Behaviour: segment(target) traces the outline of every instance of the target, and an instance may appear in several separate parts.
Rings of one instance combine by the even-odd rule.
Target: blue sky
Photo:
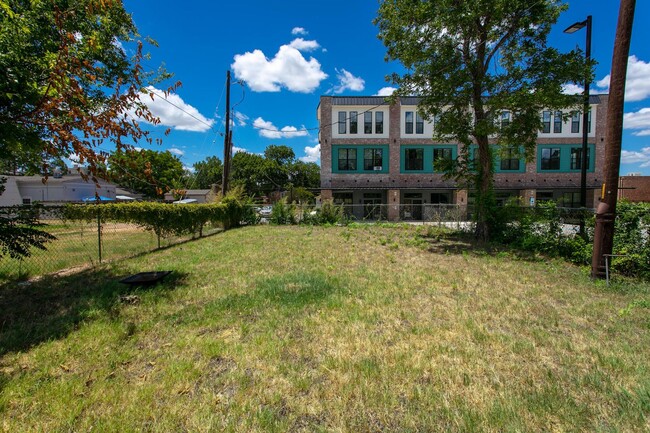
[[[223,159],[223,137],[225,109],[225,79],[227,70],[233,71],[233,82],[240,78],[244,83],[231,86],[231,102],[239,117],[235,121],[233,140],[235,148],[258,153],[271,144],[291,146],[300,159],[318,162],[316,107],[322,94],[375,95],[390,84],[385,81],[385,75],[402,70],[399,64],[385,62],[385,48],[377,38],[377,29],[372,23],[379,4],[373,0],[331,0],[327,2],[276,0],[243,0],[236,2],[188,1],[183,3],[161,0],[154,2],[125,0],[125,7],[132,15],[141,35],[153,37],[160,46],[150,48],[152,58],[145,63],[145,68],[154,69],[163,62],[183,84],[169,100],[195,117],[190,116],[160,99],[149,103],[151,108],[162,119],[162,126],[150,127],[155,137],[163,137],[163,145],[150,147],[175,152],[187,166],[214,154]],[[650,48],[647,21],[650,16],[650,2],[638,1],[628,71],[621,174],[636,172],[650,176]],[[610,69],[619,2],[610,0],[570,1],[568,11],[561,16],[550,37],[550,44],[567,51],[578,45],[584,48],[585,30],[569,35],[562,32],[569,25],[591,14],[593,18],[592,56],[598,61],[592,93],[607,93],[606,77]],[[173,130],[169,136],[162,134],[168,126]],[[160,83],[156,88],[161,89],[172,83]]]

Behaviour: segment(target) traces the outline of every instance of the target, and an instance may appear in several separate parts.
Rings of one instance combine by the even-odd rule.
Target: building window
[[[424,122],[422,116],[418,113],[416,113],[416,134],[423,134],[424,132]]]
[[[581,170],[582,166],[582,148],[571,148],[571,152],[570,169],[575,170]],[[589,166],[590,154],[589,147],[586,152],[587,164],[587,169]]]
[[[364,113],[364,134],[372,134],[372,112],[369,111]]]
[[[543,125],[542,130],[543,133],[550,133],[551,121],[551,112],[549,111],[543,111],[542,121]]]
[[[364,149],[364,170],[369,171],[375,171],[375,170],[379,171],[383,169],[382,149]]]
[[[423,159],[424,149],[422,148],[418,148],[414,149],[405,149],[405,170],[423,170],[423,166],[424,158]]]
[[[339,112],[338,113],[338,133],[341,134],[346,134],[346,122],[347,124],[346,112],[342,111],[341,111]]]
[[[591,115],[592,113],[591,108],[588,113],[588,132],[591,133]]]
[[[541,170],[560,170],[560,148],[543,148],[541,151]]]
[[[562,131],[562,121],[563,123],[562,117],[562,113],[561,111],[557,111],[555,112],[553,129],[554,133],[561,133]]]
[[[350,134],[357,134],[358,130],[358,116],[356,111],[351,111],[350,114]]]
[[[551,191],[537,191],[536,194],[536,202],[538,203],[552,201],[554,197],[554,193]]]
[[[413,134],[413,112],[405,112],[405,133],[408,134]]]
[[[517,149],[509,148],[503,151],[502,157],[500,163],[500,169],[503,171],[515,171],[520,169],[520,160],[518,156],[518,152]]]
[[[433,204],[449,204],[451,201],[451,194],[449,193],[431,193],[430,199],[430,203]]]
[[[580,192],[564,192],[559,200],[559,205],[563,207],[567,207],[576,208],[581,207],[580,198]]]
[[[375,115],[375,133],[378,134],[383,134],[383,112],[376,112]]]
[[[510,124],[511,118],[511,113],[508,111],[503,111],[501,114],[501,118],[500,122],[501,124],[501,128],[505,128],[506,127]]]
[[[571,133],[579,133],[580,131],[580,112],[576,112],[572,114],[571,123]]]
[[[434,169],[441,171],[447,166],[452,159],[452,149],[446,148],[434,148],[433,153],[433,163]]]
[[[338,170],[343,171],[353,171],[357,169],[357,149],[353,148],[340,148],[338,156]]]
[[[334,204],[339,205],[352,205],[353,203],[353,193],[334,193],[333,196],[333,200]]]
[[[22,204],[25,205],[31,205],[32,203],[32,202],[31,198],[27,197],[23,198],[22,199]]]

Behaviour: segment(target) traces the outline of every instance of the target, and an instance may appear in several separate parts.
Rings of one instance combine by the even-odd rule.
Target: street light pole
[[[580,205],[583,209],[586,208],[587,185],[588,155],[589,112],[590,108],[590,73],[588,72],[585,76],[584,90],[583,95],[583,110],[582,133],[582,145],[580,162],[581,168],[580,199]],[[586,36],[585,59],[587,64],[589,64],[591,57],[592,21],[592,17],[590,14],[586,20],[572,24],[563,32],[570,34],[586,27]],[[584,216],[580,218],[580,233],[583,238],[585,235]]]

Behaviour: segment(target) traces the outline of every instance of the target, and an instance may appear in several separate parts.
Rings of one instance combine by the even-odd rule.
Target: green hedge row
[[[70,220],[84,220],[88,221],[100,219],[100,222],[111,222],[132,223],[151,231],[159,236],[197,234],[201,234],[204,225],[208,223],[219,224],[226,229],[237,226],[245,219],[250,207],[238,201],[227,198],[216,204],[202,204],[178,205],[150,202],[98,204],[71,204],[64,207],[63,212],[63,218]]]

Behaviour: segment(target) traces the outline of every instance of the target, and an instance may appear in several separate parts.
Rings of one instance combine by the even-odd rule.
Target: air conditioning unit
[[[375,171],[380,171],[384,168],[381,166],[374,166],[373,169]]]

